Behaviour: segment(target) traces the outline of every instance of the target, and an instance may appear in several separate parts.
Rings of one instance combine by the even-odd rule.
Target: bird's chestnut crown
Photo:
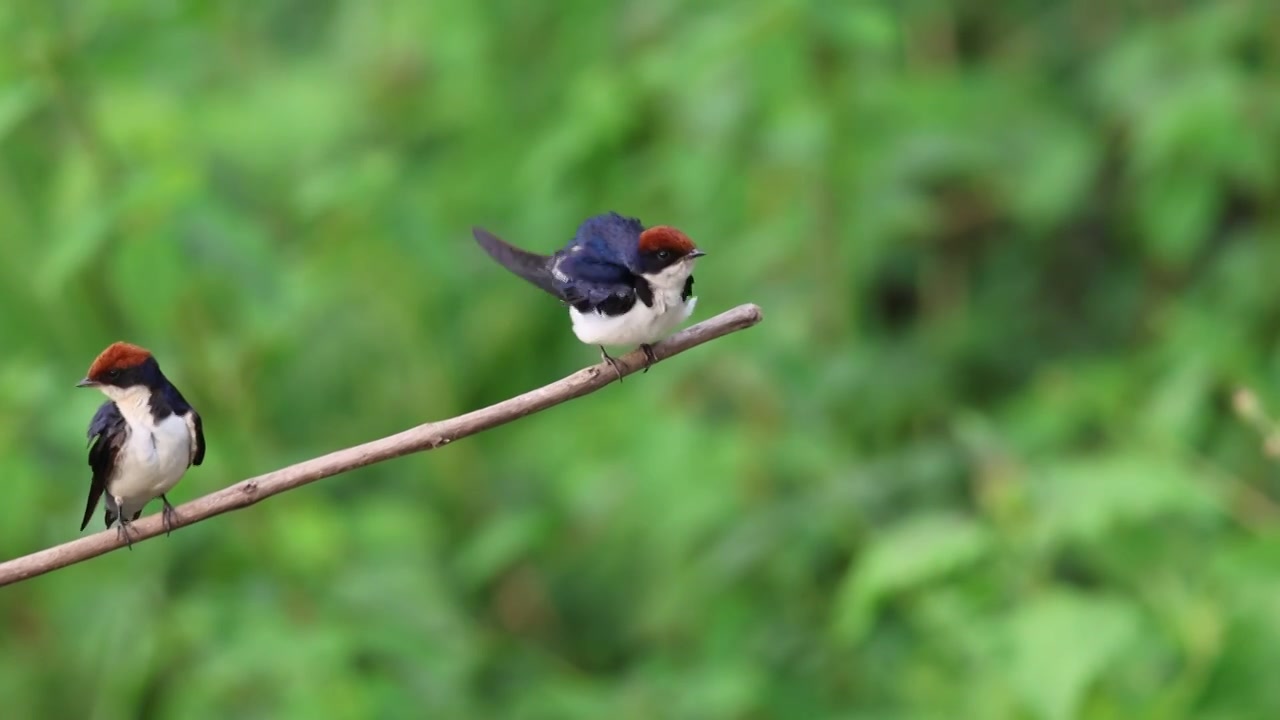
[[[692,259],[704,255],[685,233],[673,227],[667,226],[656,226],[641,232],[639,240],[639,251],[644,272],[649,273],[657,272],[678,261],[688,258]]]
[[[139,346],[124,342],[116,342],[104,350],[91,365],[85,378],[79,385],[86,386],[99,386],[108,385],[125,388],[135,385],[150,384],[154,370],[158,370],[158,365],[149,351]]]

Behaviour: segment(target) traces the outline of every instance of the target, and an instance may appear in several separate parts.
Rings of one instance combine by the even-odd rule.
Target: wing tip
[[[502,255],[506,254],[528,252],[517,248],[491,232],[480,226],[473,226],[472,233],[477,244],[496,260],[502,262]]]
[[[514,274],[554,297],[561,297],[548,266],[553,257],[529,251],[511,244],[492,233],[478,226],[473,226],[473,236],[482,249],[496,262]]]

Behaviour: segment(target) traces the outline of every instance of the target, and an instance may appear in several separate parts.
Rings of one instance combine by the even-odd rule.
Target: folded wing
[[[88,464],[92,471],[91,485],[81,529],[86,527],[106,487],[107,481],[114,469],[116,459],[127,438],[128,426],[114,402],[108,400],[96,412],[90,423],[87,434],[90,443],[88,455]],[[111,518],[107,521],[109,528]]]

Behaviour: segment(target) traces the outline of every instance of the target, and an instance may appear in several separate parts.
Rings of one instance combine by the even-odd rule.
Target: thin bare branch
[[[488,407],[445,420],[427,423],[397,434],[338,451],[245,480],[180,506],[174,530],[231,511],[245,508],[267,498],[315,481],[409,454],[430,450],[601,389],[618,377],[608,364],[603,363],[583,369],[558,381]],[[125,546],[114,528],[0,563],[0,587],[90,559]],[[760,322],[762,315],[759,306],[747,303],[688,328],[652,347],[659,362],[693,347]],[[163,534],[162,520],[158,511],[131,524],[133,543]],[[619,358],[623,377],[642,369],[645,356],[637,350]]]

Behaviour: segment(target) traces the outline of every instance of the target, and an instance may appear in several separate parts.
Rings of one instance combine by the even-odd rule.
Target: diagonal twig
[[[427,423],[393,435],[334,452],[239,482],[180,506],[172,528],[177,529],[234,510],[245,508],[269,497],[327,477],[413,453],[432,450],[436,448],[601,389],[619,377],[609,365],[602,363],[583,369],[560,380],[499,403],[449,419]],[[0,563],[0,587],[96,557],[125,546],[114,528]],[[654,363],[733,332],[753,326],[763,318],[760,308],[753,304],[742,305],[690,327],[653,346]],[[135,543],[164,533],[160,512],[131,523],[132,538]],[[618,358],[618,369],[624,377],[644,367],[645,355],[638,350]]]

